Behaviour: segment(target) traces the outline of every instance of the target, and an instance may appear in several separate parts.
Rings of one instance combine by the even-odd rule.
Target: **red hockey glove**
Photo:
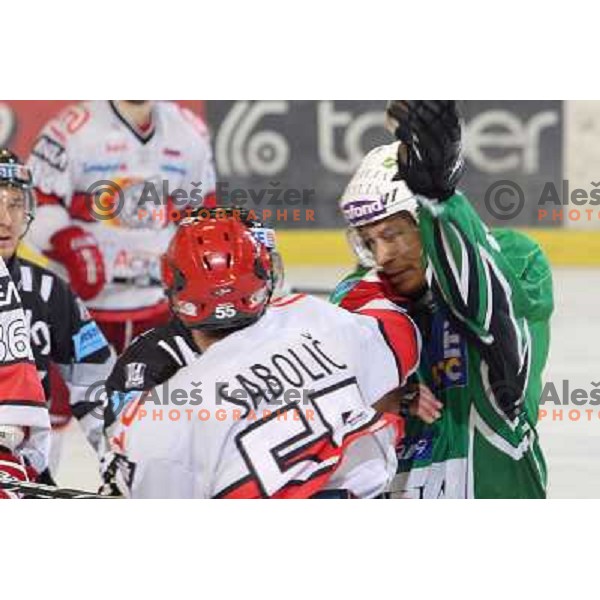
[[[93,236],[79,227],[71,226],[57,232],[51,239],[52,249],[46,253],[48,257],[63,264],[68,272],[72,289],[84,300],[90,300],[101,292],[106,282],[103,257],[97,242]]]

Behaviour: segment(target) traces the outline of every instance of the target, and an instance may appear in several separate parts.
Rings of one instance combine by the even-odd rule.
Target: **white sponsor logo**
[[[21,301],[16,287],[13,281],[9,279],[10,280],[6,280],[7,284],[4,290],[0,284],[0,308],[9,305],[13,304],[17,304]]]
[[[288,163],[290,151],[285,137],[280,133],[270,130],[262,130],[253,132],[261,120],[267,115],[286,115],[290,104],[286,101],[260,101],[256,102],[238,101],[232,107],[220,127],[215,143],[217,164],[219,172],[224,175],[230,175],[234,174],[245,175],[255,174],[265,176],[272,176],[284,170]]]
[[[320,101],[317,108],[318,138],[318,151],[320,159],[324,166],[335,173],[344,174],[351,174],[358,166],[364,155],[361,142],[363,136],[367,130],[374,128],[382,129],[384,125],[384,110],[366,111],[355,118],[349,111],[336,111],[333,101]],[[336,134],[339,130],[343,130],[342,146],[345,156],[340,156],[336,149]]]
[[[346,219],[353,224],[370,216],[377,216],[383,214],[386,206],[382,199],[377,199],[375,200],[359,200],[348,203],[343,209]]]
[[[465,154],[468,160],[481,171],[492,174],[518,170],[525,174],[531,174],[539,171],[540,162],[541,136],[543,131],[559,125],[559,116],[556,111],[550,110],[536,113],[527,120],[523,120],[512,112],[505,110],[488,110],[477,115],[465,127]]]
[[[146,363],[129,363],[126,367],[127,376],[125,384],[125,389],[130,389],[135,388],[142,387],[144,383],[144,376],[146,368]]]
[[[284,135],[280,132],[259,128],[260,121],[267,116],[287,116],[290,111],[290,103],[286,101],[239,101],[234,103],[221,125],[215,141],[215,153],[219,172],[225,175],[252,175],[272,176],[282,172],[288,166],[290,157],[290,147]],[[362,138],[369,129],[383,129],[384,121],[384,110],[368,111],[355,115],[348,111],[336,110],[334,101],[321,101],[316,103],[317,114],[316,118],[318,155],[323,165],[332,172],[340,174],[351,174],[363,158]]]

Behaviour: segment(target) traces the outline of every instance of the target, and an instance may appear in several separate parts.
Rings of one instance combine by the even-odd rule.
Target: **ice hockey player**
[[[35,215],[35,199],[32,191],[31,172],[14,153],[6,149],[0,149],[0,253],[20,294],[26,319],[31,332],[31,346],[35,363],[48,401],[52,401],[48,373],[50,363],[56,364],[69,387],[71,407],[90,443],[97,451],[103,435],[102,397],[88,397],[89,387],[96,383],[104,381],[110,372],[114,363],[114,353],[83,303],[73,292],[67,283],[52,272],[16,255],[20,243]],[[58,460],[58,452],[53,448],[53,463]],[[44,473],[42,480],[49,481]],[[59,444],[57,437],[52,444]]]
[[[163,258],[163,279],[173,311],[190,331],[201,356],[169,379],[169,392],[157,398],[154,390],[137,395],[121,412],[112,441],[123,456],[120,478],[131,497],[209,498],[305,498],[334,493],[344,497],[373,497],[385,491],[396,468],[395,445],[402,430],[402,419],[390,413],[377,413],[378,403],[416,368],[419,341],[416,328],[405,312],[382,299],[365,306],[359,316],[307,295],[289,295],[269,304],[273,286],[272,261],[268,250],[239,219],[209,217],[183,221]]]
[[[50,440],[50,421],[43,391],[33,359],[30,344],[30,333],[17,290],[0,254],[0,481],[8,479],[24,482],[35,481],[40,473],[48,468]],[[14,499],[20,496],[15,492],[0,488],[0,499]],[[7,211],[10,200],[0,192],[0,211]],[[7,178],[10,168],[0,164],[0,172]],[[11,167],[13,180],[21,176]]]
[[[159,257],[164,251],[186,206],[198,206],[210,196],[214,196],[215,175],[208,133],[202,120],[189,110],[171,102],[131,101],[93,101],[68,107],[46,125],[35,142],[28,163],[32,170],[38,201],[38,219],[32,226],[26,241],[53,261],[64,267],[74,290],[85,302],[111,344],[120,353],[136,335],[168,320],[169,312],[160,284]]]
[[[39,217],[32,225],[24,246],[34,251],[36,262],[43,254],[41,264],[68,278],[73,289],[84,301],[109,342],[119,354],[138,334],[169,321],[169,310],[160,285],[159,260],[186,206],[214,200],[215,174],[208,133],[202,119],[174,102],[130,101],[93,101],[69,106],[43,128],[34,145],[28,161],[33,173]],[[68,391],[52,366],[49,375],[55,399],[51,407],[54,427],[65,426],[70,418]]]
[[[162,385],[174,376],[177,371],[197,359],[200,353],[189,328],[185,326],[177,316],[173,315],[167,324],[151,329],[137,337],[118,358],[105,384],[107,395],[110,401],[105,410],[105,428],[109,430],[130,397],[136,392],[149,390]],[[273,290],[271,301],[275,300],[285,293],[285,285],[282,259],[277,250],[275,231],[256,219],[252,212],[242,207],[216,206],[213,213],[218,218],[229,217],[237,219],[247,226],[257,240],[267,247],[273,266]],[[122,459],[117,454],[108,452],[103,456],[101,469],[103,481],[102,493],[109,495],[120,495],[117,481],[112,479],[117,476],[116,463]],[[204,213],[206,209],[201,209],[190,216],[197,216]]]
[[[169,379],[181,368],[197,358],[198,351],[190,331],[174,314],[168,324],[148,330],[135,339],[118,358],[110,375],[106,382],[106,390],[109,398],[114,398],[108,410],[106,426],[109,427],[116,415],[112,413],[112,407],[117,412],[125,401],[125,396],[135,391],[145,391],[162,384]],[[285,288],[284,281],[283,265],[276,247],[275,231],[254,218],[253,213],[244,208],[219,206],[212,213],[218,218],[230,217],[238,219],[247,226],[255,238],[266,246],[272,260],[274,278],[272,300],[281,296]],[[203,209],[190,216],[197,216],[202,214]]]
[[[44,394],[36,369],[30,345],[30,333],[21,304],[17,287],[11,278],[0,253],[0,480],[35,481],[39,473],[45,471],[48,465],[50,422]],[[16,165],[0,164],[0,175],[4,180],[25,181],[27,175]],[[0,214],[12,210],[13,198],[0,189]],[[0,499],[10,499],[20,497],[16,493],[0,488]],[[0,225],[0,249],[6,244],[6,233]]]
[[[393,496],[431,498],[483,498],[544,497],[546,492],[546,467],[536,431],[542,372],[548,353],[549,321],[553,308],[551,271],[539,246],[524,235],[507,229],[488,231],[464,195],[455,189],[463,170],[460,121],[456,101],[391,101],[386,116],[399,142],[376,148],[368,154],[342,196],[341,209],[350,227],[349,235],[363,266],[338,285],[332,300],[353,311],[378,298],[387,298],[407,307],[420,328],[424,342],[418,374],[423,392],[436,397],[443,405],[440,418],[429,424],[418,418],[407,419],[407,435],[399,452],[399,475],[395,481]]]

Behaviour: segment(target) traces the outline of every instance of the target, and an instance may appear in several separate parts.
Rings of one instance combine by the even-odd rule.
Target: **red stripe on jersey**
[[[321,438],[306,448],[300,453],[294,454],[293,460],[288,461],[288,468],[304,460],[309,460],[315,464],[324,463],[322,470],[317,470],[308,480],[291,482],[274,493],[271,497],[278,499],[306,499],[323,490],[329,480],[342,461],[344,451],[354,442],[363,436],[372,434],[385,427],[393,427],[396,436],[395,445],[397,445],[404,434],[404,421],[398,416],[386,413],[381,415],[377,415],[362,428],[348,434],[345,438],[341,446],[334,446],[329,438]],[[249,499],[262,498],[261,489],[256,479],[246,477],[224,493],[220,493],[217,497],[227,499]],[[337,461],[329,464],[325,462],[337,457]]]
[[[405,435],[405,420],[398,415],[390,413],[382,413],[376,424],[371,427],[370,431],[374,432],[384,427],[389,426],[393,428],[396,434],[395,444],[396,448]]]
[[[291,483],[276,492],[270,497],[276,499],[305,499],[310,497],[320,491],[330,478],[336,465],[333,465],[325,471],[304,482],[299,482]],[[239,485],[230,489],[225,493],[220,493],[216,498],[225,499],[260,499],[265,497],[261,491],[260,487],[256,479],[254,478],[240,480]],[[309,449],[313,454],[314,445]]]
[[[275,307],[281,307],[289,305],[301,300],[306,297],[306,294],[295,294],[290,296],[286,296],[273,300],[270,304],[270,306]]]
[[[356,311],[370,301],[376,299],[382,299],[386,297],[382,287],[381,282],[369,282],[361,280],[341,299],[340,306],[350,311]]]
[[[215,497],[222,499],[255,499],[262,498],[258,484],[255,479],[246,479],[240,480],[239,484],[225,493],[221,493]]]
[[[375,415],[373,419],[362,427],[350,433],[345,437],[341,446],[334,446],[329,437],[316,442],[300,454],[294,455],[294,463],[305,458],[312,458],[316,461],[326,461],[338,456],[338,461],[325,470],[321,471],[305,482],[296,482],[286,486],[274,494],[272,498],[290,499],[309,498],[324,489],[330,478],[342,462],[344,452],[357,440],[366,435],[370,435],[385,427],[392,427],[396,433],[395,447],[404,435],[404,423],[402,419],[394,414]]]
[[[392,309],[374,309],[360,309],[356,312],[360,314],[370,316],[377,320],[384,336],[401,367],[401,377],[404,382],[407,374],[415,370],[418,364],[419,358],[419,346],[417,330],[414,323],[407,315]]]
[[[51,133],[59,140],[65,144],[67,141],[66,136],[65,136],[60,128],[55,125],[57,124],[51,124],[49,128]]]
[[[0,406],[4,403],[8,405],[15,404],[19,401],[27,401],[29,404],[38,405],[45,408],[45,397],[35,365],[30,363],[22,362],[8,365],[0,365]]]
[[[340,306],[350,311],[356,311],[369,302],[376,299],[386,299],[398,305],[405,305],[409,302],[407,299],[397,295],[386,280],[380,279],[373,281],[367,281],[362,279],[341,299]]]
[[[55,194],[46,194],[42,192],[39,188],[35,188],[35,194],[36,198],[37,206],[54,205],[63,205],[63,199]]]
[[[306,482],[301,484],[292,484],[284,488],[273,495],[273,498],[278,499],[307,499],[323,490],[324,487],[330,478],[334,470],[333,468],[326,472],[318,475]]]
[[[121,424],[125,427],[129,427],[133,422],[139,410],[143,403],[143,400],[149,395],[149,391],[144,391],[123,410],[121,414],[120,419]]]

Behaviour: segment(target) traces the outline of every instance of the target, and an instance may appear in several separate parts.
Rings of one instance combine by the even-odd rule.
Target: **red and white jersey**
[[[102,293],[87,304],[92,308],[102,310],[132,310],[154,306],[164,298],[160,285],[159,256],[166,248],[179,216],[185,216],[185,206],[200,206],[207,197],[214,195],[216,181],[208,132],[202,120],[189,110],[175,103],[163,101],[154,103],[151,122],[144,131],[127,122],[111,101],[93,101],[70,106],[45,126],[35,143],[28,162],[32,170],[38,201],[38,213],[26,240],[37,251],[50,249],[50,239],[57,231],[76,224],[96,236],[103,253],[108,282]]]
[[[48,465],[50,422],[44,394],[35,364],[30,344],[30,334],[17,289],[1,257],[0,260],[0,425],[12,425],[22,427],[28,432],[25,441],[18,451],[38,473],[44,471]]]
[[[378,414],[371,406],[401,383],[417,366],[419,339],[415,326],[404,312],[390,304],[378,308],[395,314],[384,323],[372,316],[353,314],[313,297],[295,294],[274,302],[258,322],[213,344],[197,360],[181,370],[163,386],[137,396],[122,412],[111,446],[127,458],[127,477],[132,497],[205,498],[305,498],[325,489],[345,490],[357,497],[373,497],[385,491],[396,470],[395,444],[403,433],[403,421],[394,415]]]

